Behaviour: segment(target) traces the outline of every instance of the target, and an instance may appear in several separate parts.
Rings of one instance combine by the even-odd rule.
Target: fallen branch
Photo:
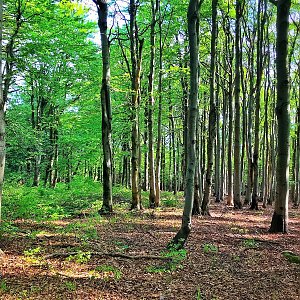
[[[89,255],[104,257],[104,256],[115,257],[121,258],[138,260],[141,259],[147,259],[166,260],[171,260],[171,258],[169,257],[160,256],[152,255],[130,255],[119,253],[113,253],[95,252],[88,252]],[[73,256],[78,254],[78,252],[67,252],[65,253],[59,252],[55,253],[54,253],[44,256],[45,259],[55,258],[62,257],[66,257]]]

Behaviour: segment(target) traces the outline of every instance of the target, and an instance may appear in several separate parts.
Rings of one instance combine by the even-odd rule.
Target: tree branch
[[[121,253],[114,253],[96,252],[87,252],[91,255],[96,256],[105,256],[122,258],[129,259],[137,260],[142,259],[146,259],[165,260],[172,260],[170,259],[172,258],[168,257],[153,255],[129,255]],[[64,253],[60,252],[55,252],[57,253],[54,253],[44,256],[44,259],[57,258],[62,257],[66,257],[73,256],[78,254],[78,252],[68,252]]]

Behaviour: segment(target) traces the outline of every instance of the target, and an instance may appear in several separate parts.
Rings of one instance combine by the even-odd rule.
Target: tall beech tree
[[[278,124],[277,145],[276,186],[276,193],[275,208],[272,219],[271,225],[269,231],[273,233],[277,232],[288,233],[288,209],[289,187],[289,170],[290,148],[290,108],[289,85],[290,85],[288,67],[288,42],[289,20],[289,13],[291,4],[291,0],[283,0],[273,1],[271,2],[277,5],[277,12],[276,27],[277,31],[276,44],[276,64],[277,86],[277,94],[276,115]]]
[[[149,141],[149,145],[148,149],[149,153],[149,184],[150,188],[149,197],[149,203],[151,208],[157,207],[158,205],[157,199],[155,195],[156,190],[155,187],[155,165],[154,154],[154,150],[153,125],[154,100],[154,85],[155,63],[155,52],[156,48],[155,46],[156,34],[155,30],[157,21],[157,15],[159,4],[159,0],[151,0],[151,9],[152,17],[150,27],[150,55],[149,68],[149,72],[148,81],[149,79],[148,88],[148,123]]]
[[[136,209],[138,210],[142,208],[140,190],[140,136],[139,115],[140,93],[141,78],[142,60],[142,52],[144,40],[139,38],[138,29],[136,18],[138,5],[137,1],[133,0],[130,0],[129,7],[130,22],[129,23],[130,48],[131,66],[131,119],[132,125],[131,140],[132,144],[131,159],[131,175],[132,197],[131,209]]]
[[[203,1],[195,0],[190,0],[188,8],[188,12],[187,16],[188,20],[188,31],[190,51],[190,89],[188,103],[188,120],[187,122],[188,126],[187,143],[189,146],[187,149],[186,177],[185,178],[185,201],[182,219],[182,224],[180,229],[171,242],[169,246],[174,246],[177,248],[182,248],[185,244],[191,230],[191,221],[194,196],[194,183],[196,164],[196,131],[198,111],[198,99],[199,77],[199,60],[198,56],[199,48],[199,13],[200,7]]]
[[[211,46],[210,50],[211,54],[210,71],[210,100],[209,123],[209,133],[207,147],[207,163],[205,183],[204,191],[204,195],[202,203],[202,215],[209,215],[209,205],[211,190],[214,153],[214,148],[216,136],[217,125],[217,111],[215,98],[216,93],[215,89],[216,85],[215,83],[216,55],[216,48],[217,26],[217,10],[218,0],[212,0],[212,19],[211,42]]]
[[[234,195],[233,201],[234,203],[234,207],[239,209],[242,208],[241,195],[241,176],[240,143],[240,86],[241,82],[240,63],[241,56],[240,43],[240,33],[241,27],[240,25],[243,8],[243,0],[236,0],[236,9],[235,32],[235,85],[234,89],[235,109],[234,135],[234,185],[233,183]]]
[[[113,209],[112,204],[112,154],[111,135],[112,111],[111,107],[110,84],[110,45],[108,37],[107,30],[108,5],[106,0],[93,0],[97,7],[98,17],[98,24],[100,31],[101,38],[102,60],[102,75],[101,96],[102,118],[102,139],[103,161],[103,204],[100,213],[112,212]]]

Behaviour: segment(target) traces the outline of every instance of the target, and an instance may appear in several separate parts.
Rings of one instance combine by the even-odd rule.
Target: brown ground
[[[82,251],[112,252],[117,254],[140,255],[162,255],[166,245],[178,230],[181,220],[181,209],[168,208],[153,212],[147,210],[140,214],[120,212],[113,216],[100,219],[85,218],[43,223],[31,222],[19,220],[16,224],[20,229],[12,235],[0,238],[0,247],[6,254],[0,258],[0,299],[113,299],[208,299],[265,299],[278,299],[293,300],[300,299],[300,264],[290,262],[281,254],[285,249],[300,254],[300,210],[290,210],[290,233],[287,235],[267,233],[271,217],[271,209],[256,211],[245,210],[240,211],[232,210],[221,205],[212,207],[212,217],[194,217],[193,222],[193,229],[186,246],[187,258],[176,265],[178,269],[171,271],[165,260],[145,259],[132,259],[94,255],[84,261],[85,254],[78,255],[77,261],[63,257],[45,257],[49,254]],[[97,221],[97,235],[92,231]]]

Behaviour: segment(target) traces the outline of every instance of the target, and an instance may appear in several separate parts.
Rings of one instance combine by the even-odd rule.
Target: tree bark
[[[240,209],[242,208],[241,195],[241,173],[240,150],[240,90],[240,83],[241,79],[240,72],[240,21],[242,13],[242,0],[236,0],[236,11],[235,34],[235,87],[234,91],[235,99],[235,111],[234,134],[235,132],[234,141],[234,182],[233,186],[234,192],[234,198],[233,200],[235,208]]]
[[[106,213],[110,213],[113,211],[112,202],[112,157],[111,134],[111,129],[112,115],[111,108],[110,85],[110,57],[109,42],[107,32],[107,28],[108,6],[107,1],[93,0],[97,7],[98,17],[98,26],[100,30],[101,39],[102,59],[102,75],[101,96],[102,118],[102,139],[103,161],[103,203],[101,208],[99,211],[100,214]]]
[[[156,35],[155,30],[157,19],[156,21],[156,16],[158,8],[158,1],[151,0],[151,4],[152,18],[150,28],[150,60],[149,65],[150,63],[149,70],[150,68],[149,74],[148,97],[148,121],[149,143],[149,149],[148,147],[149,155],[149,185],[150,189],[149,196],[149,204],[150,208],[155,208],[157,204],[155,200],[155,170],[154,151],[154,147],[153,142],[154,144],[153,133],[153,122],[154,100],[154,84],[155,62],[155,41]]]
[[[187,150],[187,164],[185,187],[185,201],[182,220],[182,224],[180,229],[171,242],[169,246],[180,248],[184,247],[185,244],[191,230],[191,220],[194,196],[194,182],[196,163],[196,129],[198,110],[198,90],[199,84],[198,80],[199,72],[199,62],[198,58],[199,44],[199,16],[200,0],[190,0],[188,10],[188,29],[190,52],[190,87],[188,111],[188,132],[187,141],[189,146]]]
[[[291,0],[278,0],[277,5],[277,17],[276,26],[277,30],[276,45],[276,60],[277,82],[277,98],[276,113],[278,124],[278,130],[277,139],[278,147],[276,173],[276,193],[275,208],[269,232],[273,233],[277,232],[288,233],[288,209],[289,187],[289,170],[290,148],[290,115],[289,111],[290,107],[289,90],[288,56],[288,41],[289,19],[289,13],[291,4]]]
[[[0,0],[0,223],[2,219],[2,201],[3,183],[4,179],[5,159],[6,148],[5,141],[5,104],[3,96],[3,87],[2,66],[2,49],[3,27],[3,0]]]
[[[211,43],[211,47],[210,51],[211,53],[210,76],[210,100],[209,123],[209,133],[207,147],[207,160],[206,175],[204,191],[204,195],[201,209],[203,215],[210,215],[209,208],[212,180],[213,163],[216,134],[216,119],[217,110],[216,112],[215,93],[215,77],[216,55],[216,51],[217,29],[217,10],[218,0],[212,0],[212,22]]]
[[[131,178],[132,198],[131,209],[135,209],[140,210],[142,207],[141,203],[140,188],[140,137],[139,114],[140,83],[141,71],[141,62],[142,56],[143,40],[139,40],[138,37],[137,26],[136,22],[137,4],[135,0],[130,0],[129,6],[130,24],[130,44],[131,66],[131,117],[132,127],[131,140],[132,144],[131,159]]]

